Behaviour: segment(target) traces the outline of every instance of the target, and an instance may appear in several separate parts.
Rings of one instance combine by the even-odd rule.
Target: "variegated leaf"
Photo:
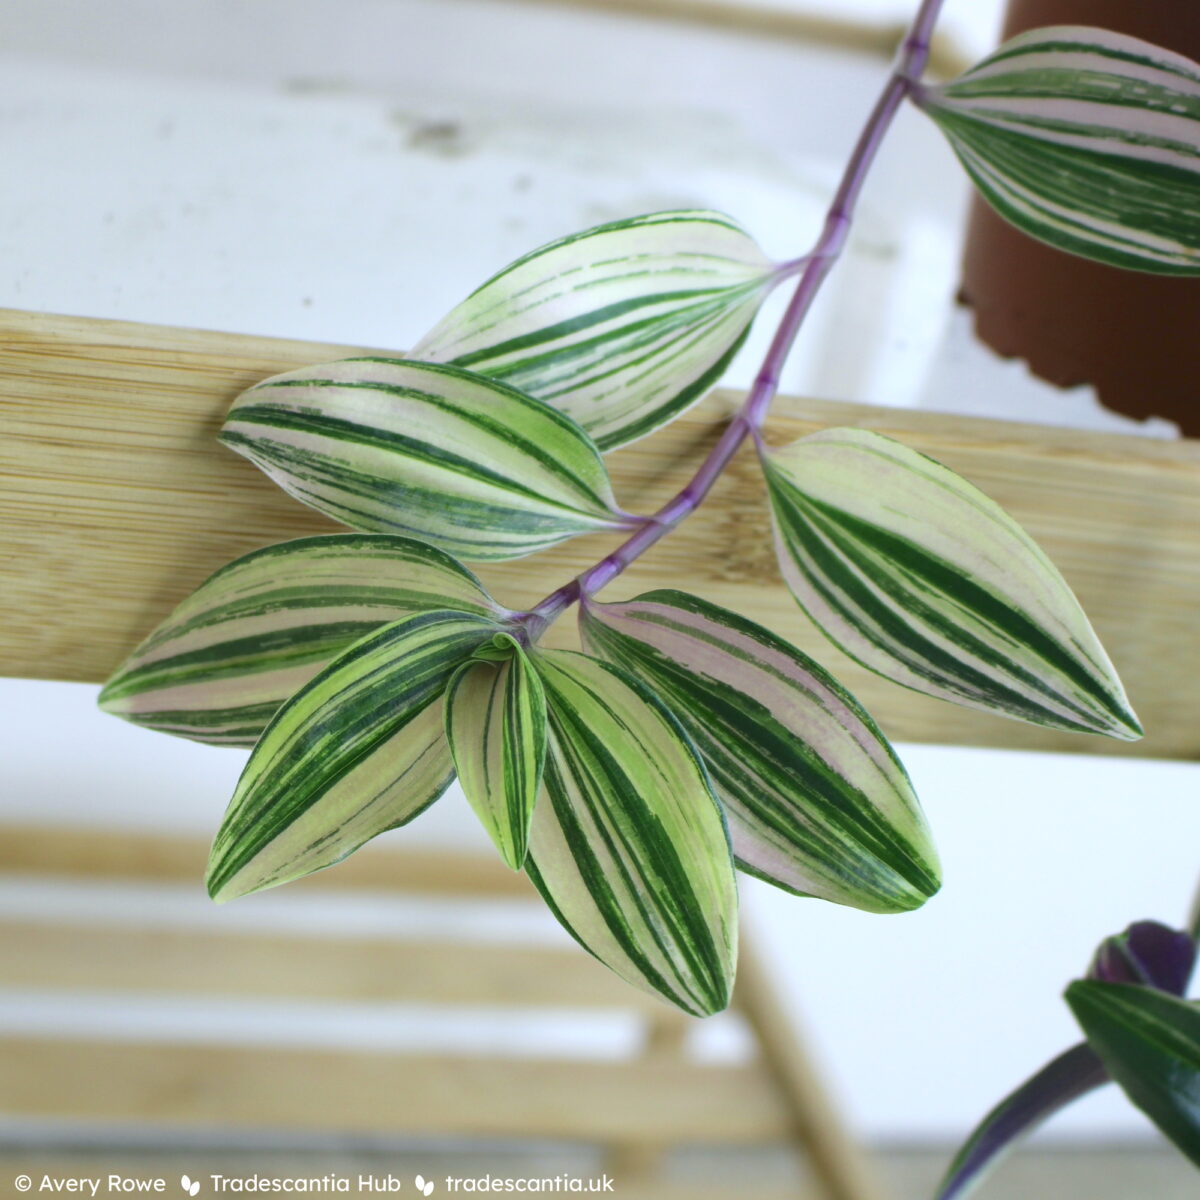
[[[222,901],[292,880],[338,862],[369,839],[416,816],[442,793],[454,774],[444,730],[443,693],[455,670],[498,630],[495,623],[474,613],[436,611],[416,614],[386,626],[355,643],[291,699],[272,720],[250,756],[212,848],[207,883],[212,898]]]
[[[734,853],[741,868],[789,890],[876,912],[906,911],[920,906],[941,884],[936,854],[907,774],[879,729],[854,698],[815,662],[761,626],[690,594],[662,589],[623,603],[588,604],[580,616],[585,647],[644,681],[668,706],[698,747],[728,817]]]
[[[355,529],[412,534],[466,559],[499,560],[535,553],[574,535],[621,525],[604,464],[590,438],[565,414],[504,384],[453,367],[396,359],[363,357],[306,368],[268,379],[241,395],[232,406],[220,439],[250,459],[290,494]]]
[[[1171,274],[1200,273],[1200,64],[1130,36],[1093,28],[1066,26],[1035,29],[1011,40],[956,81],[920,93],[919,101],[941,128],[982,193],[1001,215],[1028,233],[1059,248],[1121,267]]]
[[[906,686],[950,701],[1053,727],[1135,740],[1142,733],[1114,670],[1070,588],[1040,548],[999,506],[948,468],[888,438],[860,429],[829,429],[764,455],[780,564],[795,598],[830,639],[862,664]]]
[[[476,290],[417,345],[413,357],[454,364],[509,383],[570,413],[605,451],[645,435],[677,416],[716,382],[741,343],[762,301],[780,275],[745,231],[725,215],[701,210],[663,212],[605,224],[552,242],[514,262]]]
[[[1200,1166],[1200,1012],[1195,1003],[1142,985],[1078,980],[1067,989],[1066,998],[1089,1043],[1111,1075],[1131,1099],[1185,1155]]]
[[[685,733],[663,704],[634,678],[612,665],[570,651],[537,651],[534,662],[545,685],[549,733],[544,789],[534,813],[526,870],[561,923],[589,951],[630,983],[658,994],[692,1014],[707,1015],[727,1006],[735,968],[737,929],[736,883],[725,824],[702,764]]]
[[[459,669],[446,693],[446,730],[459,780],[465,795],[507,864],[517,870],[523,865],[527,852],[529,827],[541,783],[546,745],[546,706],[541,681],[518,644],[509,634],[497,634],[491,644],[477,651],[474,659]]]
[[[446,608],[499,618],[508,614],[493,602],[473,575],[443,552],[421,541],[381,534],[343,534],[296,539],[253,552],[225,566],[199,587],[140,645],[105,685],[98,702],[103,710],[144,726],[214,744],[252,746],[279,707],[333,658],[370,631],[415,611]]]

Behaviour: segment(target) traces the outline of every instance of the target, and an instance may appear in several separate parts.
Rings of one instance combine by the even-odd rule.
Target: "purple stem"
[[[701,503],[747,437],[756,438],[778,389],[781,371],[819,289],[843,249],[862,187],[880,146],[903,100],[916,88],[928,58],[932,33],[944,0],[923,0],[897,56],[896,63],[857,141],[825,219],[823,230],[811,252],[804,257],[799,281],[747,397],[689,483],[612,553],[555,591],[524,616],[526,628],[534,641],[567,606],[593,595],[619,575],[625,568],[693,512]]]

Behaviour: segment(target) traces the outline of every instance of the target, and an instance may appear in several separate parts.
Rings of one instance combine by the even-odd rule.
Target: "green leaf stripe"
[[[939,869],[930,836],[906,773],[882,733],[856,700],[816,663],[765,628],[697,597],[662,589],[623,603],[588,605],[580,617],[585,647],[643,680],[665,702],[698,747],[728,816],[734,852],[740,867],[785,889],[876,912],[906,911],[920,906],[940,887]]]
[[[1089,1041],[1107,1069],[1129,1097],[1192,1162],[1200,1166],[1200,1012],[1194,1004],[1158,990],[1138,985],[1081,980],[1070,984],[1065,997]]]
[[[715,384],[744,338],[762,300],[780,276],[747,233],[727,216],[702,210],[680,210],[608,223],[549,243],[505,268],[454,309],[413,350],[413,357],[454,364],[506,382],[569,413],[605,451],[648,434],[682,412]]]
[[[620,669],[584,655],[562,651],[536,651],[535,664],[546,690],[549,738],[543,793],[534,812],[526,870],[559,920],[584,947],[630,983],[660,995],[690,1013],[704,1016],[727,1006],[734,973],[737,935],[736,886],[726,827],[703,766],[682,728],[661,702],[637,680]]]
[[[493,602],[474,575],[440,550],[412,539],[381,534],[339,534],[297,539],[252,552],[217,571],[173,611],[128,658],[106,684],[99,698],[100,709],[140,725],[207,743],[252,746],[279,707],[337,655],[374,629],[417,611],[446,608],[501,619],[508,613]]]
[[[220,439],[255,463],[292,496],[359,530],[413,534],[461,557],[478,560],[506,559],[537,552],[574,535],[622,525],[603,462],[588,436],[565,414],[508,386],[453,367],[395,359],[363,357],[307,368],[268,379],[240,396],[229,413]]]
[[[222,901],[292,880],[339,861],[372,837],[412,819],[437,798],[453,778],[453,768],[444,730],[443,692],[455,670],[498,630],[494,622],[470,612],[437,611],[416,614],[388,625],[353,644],[279,710],[251,754],[212,848],[207,883],[212,898]]]
[[[942,465],[881,435],[854,429],[832,429],[763,455],[782,571],[798,602],[833,642],[863,665],[915,690],[1042,725],[1130,739],[1142,733],[1109,660],[1066,582],[1032,539],[990,499]]]
[[[507,865],[519,870],[526,859],[529,828],[541,783],[546,747],[546,704],[541,681],[522,650],[509,634],[496,634],[492,644],[476,652],[476,659],[461,667],[446,691],[446,731],[461,787]]]
[[[1017,36],[956,81],[924,92],[919,101],[942,129],[977,186],[1000,214],[1028,233],[1065,250],[1125,268],[1171,274],[1200,273],[1200,65],[1125,34],[1083,27],[1050,27]]]

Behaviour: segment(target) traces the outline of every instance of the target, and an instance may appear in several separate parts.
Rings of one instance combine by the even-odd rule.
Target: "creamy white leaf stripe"
[[[1115,671],[1070,588],[1040,548],[996,503],[944,466],[881,435],[858,429],[829,429],[763,455],[781,568],[797,600],[829,638],[861,663],[902,684],[945,699],[1053,727],[1134,739],[1142,734]]]
[[[340,534],[297,539],[252,552],[217,571],[174,610],[119,668],[102,690],[98,704],[105,711],[144,726],[214,744],[252,746],[280,705],[340,653],[372,630],[418,610],[447,608],[501,619],[509,614],[489,597],[477,579],[453,559],[427,543],[384,534]]]
[[[444,729],[443,692],[452,675],[471,654],[498,631],[494,622],[469,612],[437,611],[416,614],[386,626],[354,644],[285,704],[266,729],[246,765],[212,848],[207,883],[212,898],[222,901],[292,880],[337,862],[371,838],[414,817],[438,797],[454,776]]]
[[[546,748],[546,704],[541,680],[516,641],[508,634],[496,634],[491,643],[477,651],[474,659],[459,669],[446,693],[446,730],[460,786],[506,863],[516,870],[523,865],[527,853],[529,826],[540,789]]]
[[[885,738],[863,708],[819,665],[763,627],[697,597],[661,589],[622,603],[588,604],[580,616],[585,646],[645,682],[669,707],[698,747],[728,816],[734,852],[741,868],[787,889],[872,911],[893,912],[917,908],[937,890],[940,880],[936,854],[909,779]]]
[[[298,370],[269,379],[239,396],[230,410],[220,438],[256,464],[291,495],[359,530],[413,534],[465,559],[495,560],[531,554],[579,533],[621,526],[604,464],[590,438],[565,414],[508,386],[453,367],[388,358],[354,358]]]
[[[1200,65],[1133,37],[1092,28],[1063,26],[1033,30],[1011,40],[956,81],[920,92],[917,100],[942,129],[983,194],[1001,214],[1028,233],[1063,249],[1127,268],[1175,274],[1200,274]]]
[[[700,759],[676,719],[646,687],[617,667],[571,651],[537,651],[533,659],[546,689],[549,737],[543,792],[535,809],[526,870],[561,923],[588,950],[630,983],[658,994],[691,1013],[704,1016],[727,1006],[735,969],[737,930],[736,884],[725,823]]]
[[[680,413],[716,383],[779,274],[740,225],[720,213],[680,209],[605,224],[549,243],[507,266],[454,309],[414,348],[413,357],[455,364],[511,384],[571,414],[605,451],[647,434]]]

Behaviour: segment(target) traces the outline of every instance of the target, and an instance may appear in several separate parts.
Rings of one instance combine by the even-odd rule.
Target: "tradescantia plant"
[[[1012,1092],[985,1116],[953,1159],[934,1200],[964,1200],[1022,1139],[1066,1105],[1113,1080],[1182,1152],[1200,1166],[1200,1009],[1185,997],[1197,959],[1196,927],[1187,933],[1150,920],[1130,925],[1122,934],[1107,938],[1096,951],[1085,978],[1071,983],[1064,996],[1087,1039],[1062,1053]]]
[[[507,865],[525,871],[573,937],[624,978],[697,1015],[727,1004],[737,959],[737,867],[791,892],[877,912],[911,911],[935,893],[941,879],[931,837],[903,766],[870,715],[825,669],[776,633],[682,589],[610,601],[598,593],[698,507],[734,455],[749,441],[764,469],[781,572],[802,610],[851,657],[898,683],[946,700],[1047,726],[1127,739],[1142,733],[1113,668],[1067,584],[1027,534],[973,485],[908,447],[865,429],[829,429],[774,450],[760,436],[783,364],[817,290],[837,258],[878,145],[902,102],[911,98],[938,123],[986,197],[1023,228],[1069,250],[1143,270],[1200,273],[1200,68],[1138,41],[1084,28],[1044,30],[1011,42],[953,84],[933,89],[920,81],[940,3],[925,0],[850,159],[821,234],[807,255],[776,265],[729,216],[685,209],[616,221],[552,242],[498,272],[441,320],[407,357],[359,357],[302,369],[258,383],[234,402],[220,437],[297,498],[356,531],[265,547],[216,572],[138,647],[102,690],[101,707],[136,723],[202,741],[254,747],[213,846],[207,887],[223,901],[325,868],[431,805],[455,777]],[[749,396],[693,478],[657,514],[631,515],[615,500],[602,455],[673,420],[721,376],[767,294],[791,278],[796,288]],[[459,562],[518,558],[597,530],[626,530],[621,546],[525,612],[507,609]],[[573,605],[579,610],[582,653],[542,648],[544,630]]]

